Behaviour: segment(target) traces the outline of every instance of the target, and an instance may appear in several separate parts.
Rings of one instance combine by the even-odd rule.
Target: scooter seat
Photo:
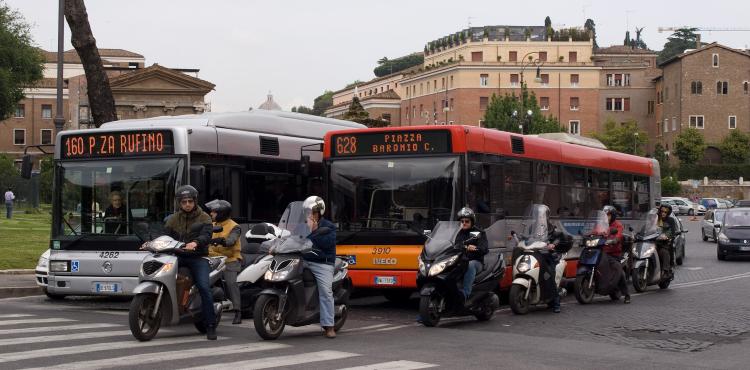
[[[483,270],[476,276],[475,281],[476,282],[482,281],[498,268],[502,261],[503,254],[498,250],[491,250],[484,256],[483,265]]]

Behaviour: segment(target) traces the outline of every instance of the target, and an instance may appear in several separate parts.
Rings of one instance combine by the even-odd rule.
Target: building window
[[[630,74],[607,74],[607,86],[630,86]]]
[[[52,143],[52,130],[50,129],[41,129],[41,136],[40,140],[41,140],[40,144],[45,145],[51,145]]]
[[[454,99],[452,98],[450,98],[450,107],[449,107],[451,111],[454,109]]]
[[[518,56],[517,51],[510,51],[509,54],[509,61],[512,62],[517,62],[517,58]]]
[[[653,115],[654,113],[654,108],[655,110],[654,104],[655,106],[654,101],[648,101],[647,104],[647,114],[649,115]]]
[[[544,86],[548,86],[549,84],[549,74],[541,74],[541,85]]]
[[[702,93],[702,82],[700,81],[692,81],[691,84],[691,94],[696,95],[701,95]]]
[[[483,60],[483,52],[479,51],[480,52],[472,52],[471,55],[471,61],[474,62],[482,62]]]
[[[438,91],[437,86],[437,80],[436,78],[433,82],[433,91],[437,92]]]
[[[444,89],[446,88],[445,79],[446,78],[441,78],[441,89],[445,90]]]
[[[540,51],[539,54],[539,61],[547,61],[547,52],[545,51]]]
[[[663,132],[665,133],[669,131],[669,121],[668,119],[664,119],[663,128]]]
[[[25,138],[26,130],[24,129],[13,129],[14,139],[14,145],[26,145],[26,136]]]
[[[419,88],[419,92],[420,90],[419,94],[422,95],[423,95],[424,91],[423,87],[423,83],[420,83]]]
[[[41,110],[42,118],[45,119],[51,119],[52,117],[52,106],[50,105],[43,105],[41,106]]]
[[[606,102],[605,109],[608,111],[630,111],[630,98],[606,98]]]
[[[573,120],[569,121],[569,128],[568,126],[569,132],[570,134],[579,135],[580,135],[580,121],[578,120]]]
[[[480,74],[480,86],[488,86],[489,84],[489,75],[487,74]]]
[[[728,82],[726,81],[717,81],[717,95],[728,95]]]
[[[736,129],[736,116],[728,116],[728,128],[731,129]]]
[[[570,61],[572,63],[577,62],[577,52],[573,51],[569,52],[569,63]]]
[[[540,107],[540,109],[545,111],[548,110],[549,110],[549,97],[540,97],[540,103],[539,101]]]
[[[713,55],[712,53],[712,66],[716,68],[720,67],[719,66],[719,54],[714,53]]]
[[[517,74],[511,74],[510,77],[510,83],[512,87],[515,87],[519,85],[519,75]]]
[[[743,93],[746,95],[748,95],[749,91],[749,85],[748,81],[744,81],[743,84]]]
[[[672,131],[676,131],[677,129],[677,119],[676,117],[672,117]]]
[[[480,97],[479,102],[480,110],[486,110],[488,105],[488,97]]]
[[[579,75],[577,74],[571,74],[570,77],[570,83],[572,87],[574,87],[578,86],[579,82]]]
[[[450,78],[450,88],[453,88],[454,84],[454,76],[451,75]]]
[[[25,114],[25,105],[23,104],[18,104],[16,107],[14,118],[24,118]]]
[[[704,129],[704,116],[700,115],[692,115],[690,116],[689,117],[689,127],[699,129]]]
[[[573,111],[578,111],[579,109],[579,98],[577,97],[571,97],[570,100],[570,110]]]
[[[669,92],[668,87],[664,87],[664,92],[662,97],[662,101],[666,101],[669,100]]]

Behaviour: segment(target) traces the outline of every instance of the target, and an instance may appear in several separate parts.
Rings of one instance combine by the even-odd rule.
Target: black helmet
[[[205,205],[209,212],[216,212],[216,218],[215,218],[217,222],[222,222],[228,219],[230,216],[232,208],[231,204],[228,201],[216,199],[209,202]]]
[[[198,192],[193,186],[189,185],[183,185],[178,187],[175,194],[175,198],[179,201],[188,198],[192,198],[196,202],[198,197]]]
[[[615,220],[617,216],[617,209],[613,206],[609,205],[605,205],[603,208],[603,212],[607,214],[607,215],[611,215],[611,222],[615,221]]]
[[[463,207],[457,214],[457,219],[460,220],[466,218],[470,219],[472,223],[472,225],[474,225],[476,221],[474,212],[471,208],[467,207]]]

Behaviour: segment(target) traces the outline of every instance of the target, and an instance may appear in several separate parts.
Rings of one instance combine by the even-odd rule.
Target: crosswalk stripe
[[[361,355],[354,353],[336,351],[319,351],[292,355],[268,357],[236,362],[210,365],[191,368],[187,370],[210,369],[215,369],[219,370],[229,368],[236,368],[245,370],[264,369],[275,367],[288,366],[340,359],[358,356]]]
[[[5,345],[27,344],[32,343],[39,343],[85,339],[101,338],[119,336],[132,334],[129,330],[122,330],[120,331],[87,332],[71,334],[49,335],[29,337],[18,338],[0,339],[0,346]]]
[[[386,362],[360,366],[344,368],[339,370],[405,370],[420,369],[434,367],[439,365],[426,363],[401,360],[397,361]]]
[[[158,353],[158,356],[149,356],[141,354],[96,360],[75,362],[57,365],[58,366],[47,366],[38,368],[24,369],[27,370],[60,369],[90,370],[109,368],[121,366],[125,364],[130,367],[141,366],[158,362],[180,360],[192,358],[209,357],[215,359],[220,358],[216,356],[275,350],[291,347],[290,345],[272,342],[257,342],[239,345],[221,346],[192,349],[185,351],[175,351]]]
[[[414,326],[412,325],[398,325],[396,326],[389,327],[373,330],[377,332],[378,332],[395,330],[411,326]]]
[[[0,326],[5,326],[25,324],[47,323],[62,322],[70,322],[77,321],[72,319],[58,318],[48,318],[46,319],[28,319],[12,320],[0,321]]]
[[[4,315],[0,315],[0,319],[13,318],[26,317],[30,317],[35,315],[27,314],[2,314]]]
[[[342,329],[341,332],[351,332],[367,330],[380,328],[389,326],[389,324],[375,324],[377,325],[373,325],[362,327],[360,327],[348,329]]]
[[[53,357],[88,353],[100,351],[109,351],[133,348],[150,347],[197,342],[206,342],[205,336],[190,336],[192,337],[172,338],[164,338],[149,342],[139,342],[134,339],[127,341],[100,343],[63,347],[48,348],[36,350],[4,353],[0,354],[0,362],[11,361],[16,361],[49,357]],[[221,339],[227,339],[222,337]]]
[[[8,329],[0,330],[0,336],[4,335],[13,334],[46,332],[63,331],[83,329],[93,329],[108,328],[122,326],[118,324],[97,323],[95,324],[83,324],[71,325],[57,326],[35,327],[12,329]]]

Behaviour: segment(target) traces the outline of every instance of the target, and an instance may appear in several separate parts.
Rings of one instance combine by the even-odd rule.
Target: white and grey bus
[[[55,299],[69,295],[128,295],[137,284],[140,264],[144,254],[138,250],[143,241],[134,231],[134,224],[160,224],[175,210],[174,191],[181,184],[191,184],[200,191],[200,205],[216,197],[233,203],[232,217],[239,223],[278,220],[288,202],[322,190],[322,141],[326,132],[339,129],[365,127],[356,123],[288,112],[253,110],[239,113],[220,113],[119,121],[105,124],[98,129],[66,131],[57,136],[55,150],[54,195],[47,294]]]

